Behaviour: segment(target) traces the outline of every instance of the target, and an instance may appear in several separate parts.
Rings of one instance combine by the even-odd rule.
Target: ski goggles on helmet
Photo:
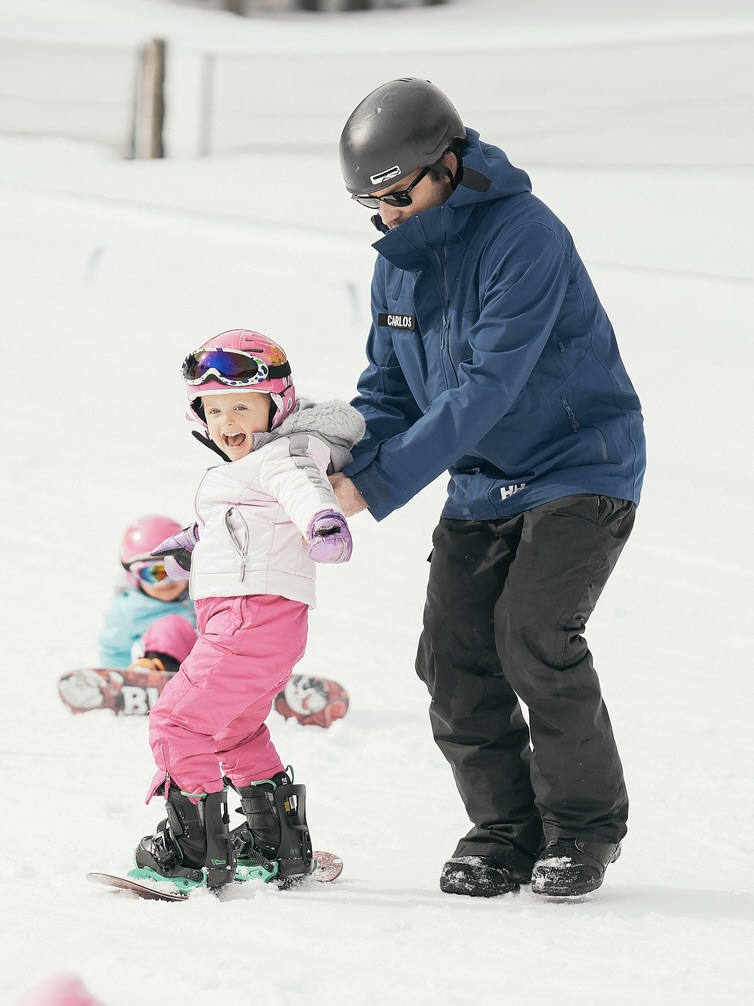
[[[277,365],[269,365],[261,359],[243,351],[218,348],[196,350],[185,359],[182,366],[182,376],[188,385],[198,385],[212,378],[230,387],[250,387],[265,381],[289,376],[291,372],[289,362]]]
[[[170,579],[163,562],[155,561],[136,561],[127,566],[128,572],[135,576],[140,582],[152,586],[159,585]]]
[[[371,209],[378,209],[381,202],[398,207],[406,207],[412,204],[411,192],[435,166],[431,165],[423,168],[411,184],[405,189],[389,193],[383,196],[354,194],[350,197],[362,206]]]

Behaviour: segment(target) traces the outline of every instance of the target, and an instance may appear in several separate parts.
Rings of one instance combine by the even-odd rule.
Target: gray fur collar
[[[308,399],[299,398],[293,413],[284,420],[274,431],[254,434],[254,450],[282,436],[287,436],[297,433],[306,433],[316,435],[326,443],[330,449],[332,462],[331,467],[333,471],[339,471],[351,460],[350,449],[362,439],[365,433],[365,423],[360,413],[353,407],[342,401],[334,400],[318,403]]]

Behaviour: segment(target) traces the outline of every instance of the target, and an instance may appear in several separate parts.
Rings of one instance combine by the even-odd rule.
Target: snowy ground
[[[51,973],[74,971],[106,1006],[159,1003],[468,1004],[497,1001],[519,1004],[739,1004],[753,997],[754,823],[752,812],[751,498],[754,259],[752,143],[754,24],[750,2],[677,0],[465,1],[415,10],[239,18],[175,0],[2,0],[0,41],[43,37],[96,42],[161,34],[180,45],[278,53],[299,88],[324,87],[341,60],[368,53],[374,78],[337,97],[344,115],[331,111],[320,147],[136,163],[119,161],[103,146],[0,135],[0,306],[6,411],[0,544],[5,561],[0,600],[5,671],[0,774],[4,802],[2,1003]],[[432,77],[457,100],[462,114],[531,173],[536,191],[567,221],[600,289],[645,408],[651,463],[635,533],[590,625],[590,638],[619,741],[633,803],[629,838],[603,889],[582,905],[543,904],[528,893],[481,903],[439,893],[438,870],[468,826],[445,765],[430,740],[425,695],[412,670],[431,535],[443,492],[442,480],[378,527],[366,514],[354,520],[356,551],[349,567],[324,570],[304,669],[342,680],[353,697],[348,717],[326,732],[271,720],[278,748],[307,786],[314,845],[339,851],[347,866],[339,884],[290,894],[248,885],[222,903],[201,892],[181,907],[137,901],[85,883],[88,869],[125,870],[136,840],[156,823],[160,809],[142,804],[152,769],[144,721],[97,714],[72,718],[58,700],[54,683],[63,671],[96,660],[96,634],[115,579],[117,539],[130,518],[156,509],[190,521],[194,489],[208,457],[184,430],[179,364],[186,351],[223,328],[253,325],[287,346],[302,393],[349,399],[363,359],[372,253],[367,215],[345,198],[334,153],[340,124],[364,93],[395,73],[427,72],[390,62],[394,48],[451,52],[458,42],[469,64]],[[482,41],[486,49],[526,50],[520,94],[513,79],[500,100],[516,125],[510,138],[473,58]],[[305,79],[299,54],[318,47],[329,52],[316,80]],[[625,94],[599,87],[606,51],[613,81],[625,80]],[[554,128],[553,108],[573,114]]]

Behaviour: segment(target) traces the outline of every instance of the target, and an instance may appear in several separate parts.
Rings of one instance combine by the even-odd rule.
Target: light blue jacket
[[[374,244],[379,253],[372,282],[372,324],[367,346],[368,366],[360,377],[355,405],[368,425],[366,437],[353,448],[354,461],[343,470],[352,478],[378,520],[404,504],[447,469],[451,477],[443,516],[459,520],[503,518],[573,493],[603,494],[638,502],[645,468],[645,445],[640,403],[621,360],[612,326],[565,226],[532,192],[527,174],[511,165],[503,151],[480,141],[477,132],[468,129],[463,181],[445,203],[409,218]]]
[[[179,614],[195,625],[194,605],[187,597],[183,600],[166,602],[153,598],[134,588],[128,588],[116,594],[106,615],[99,639],[99,663],[101,667],[118,669],[128,667],[132,662],[132,650],[153,623],[164,616]]]

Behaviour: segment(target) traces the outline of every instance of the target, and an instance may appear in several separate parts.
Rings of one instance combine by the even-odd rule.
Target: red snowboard
[[[61,700],[75,714],[101,709],[109,709],[117,714],[130,715],[147,715],[173,674],[141,668],[118,669],[94,668],[82,668],[65,673],[57,683]],[[347,713],[349,701],[347,693],[343,686],[333,680],[294,674],[283,691],[276,696],[273,708],[287,719],[294,718],[301,724],[328,727]]]
[[[146,715],[156,702],[162,690],[173,675],[169,673],[141,668],[118,669],[92,668],[82,668],[66,673],[59,679],[58,688],[61,700],[75,715],[97,709],[108,709],[126,715]]]
[[[335,721],[345,716],[349,705],[348,695],[344,687],[333,680],[294,674],[284,688],[277,696],[274,703],[275,710],[287,719],[294,718],[303,725],[314,725],[327,728]]]

